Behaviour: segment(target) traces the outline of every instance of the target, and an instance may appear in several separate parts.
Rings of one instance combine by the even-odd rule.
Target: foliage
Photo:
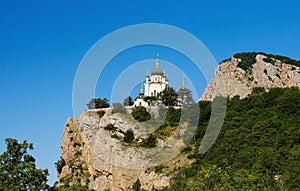
[[[105,126],[104,129],[108,131],[116,131],[117,128],[112,124],[109,124]]]
[[[242,61],[238,63],[238,67],[239,67],[246,71],[247,70],[251,68],[254,63],[256,63],[256,59],[255,58],[257,54],[261,54],[266,56],[268,58],[264,58],[263,60],[274,65],[274,61],[272,58],[282,61],[284,63],[294,65],[300,67],[300,60],[294,60],[290,58],[283,56],[276,55],[263,53],[264,52],[244,52],[242,53],[238,53],[233,56],[236,58],[242,59],[240,60]]]
[[[101,110],[96,112],[98,113],[97,114],[99,118],[103,117],[105,115],[105,111]]]
[[[131,96],[128,96],[128,97],[124,99],[123,104],[125,106],[131,106],[135,103],[134,102]]]
[[[294,60],[290,58],[284,56],[276,55],[268,54],[264,54],[268,57],[266,58],[274,58],[283,62],[284,63],[294,65],[300,67],[300,60]]]
[[[156,136],[152,134],[151,134],[144,140],[143,141],[141,145],[142,146],[148,148],[152,148],[156,146],[157,142]]]
[[[236,65],[246,71],[247,70],[251,68],[254,63],[256,63],[256,59],[255,59],[257,54],[260,54],[256,52],[245,52],[243,53],[238,53],[233,56],[234,58],[238,58],[242,60],[237,64],[239,65]],[[260,53],[263,54],[265,53]]]
[[[61,157],[60,158],[55,164],[56,169],[58,173],[61,173],[62,169],[66,164],[64,159]]]
[[[23,141],[23,143],[18,143],[16,139],[6,138],[7,151],[0,155],[0,190],[6,191],[17,190],[44,190],[48,189],[47,181],[48,171],[47,169],[43,170],[44,169],[37,169],[35,163],[34,157],[29,154],[27,150],[33,150],[33,143],[27,143],[27,141]]]
[[[127,111],[125,107],[120,103],[113,103],[113,108],[112,112],[115,113],[127,113]]]
[[[300,158],[300,90],[296,87],[282,89],[278,88],[271,89],[267,92],[260,88],[256,89],[253,94],[243,99],[235,99],[227,100],[227,107],[225,119],[220,133],[217,139],[211,148],[203,155],[198,155],[198,149],[190,151],[189,157],[196,160],[191,167],[184,168],[176,175],[172,181],[172,185],[167,190],[271,190],[299,190]],[[211,103],[207,101],[200,101],[200,115],[198,128],[193,143],[194,148],[199,148],[209,120]]]
[[[132,143],[134,139],[134,134],[133,130],[129,129],[125,132],[124,140],[123,138],[124,142],[128,143]]]
[[[141,189],[141,184],[139,179],[137,179],[137,181],[133,184],[132,189],[134,191],[140,191]]]
[[[181,115],[181,109],[175,109],[174,107],[170,106],[167,111],[166,118],[165,120],[168,125],[172,127],[180,125],[179,124],[179,123]]]
[[[87,185],[84,185],[84,186],[78,183],[74,184],[71,186],[67,185],[57,186],[59,187],[54,187],[51,189],[49,190],[52,191],[94,191],[93,189],[89,189]]]
[[[266,92],[264,91],[266,91],[264,87],[254,87],[252,90],[252,95],[257,94],[261,94]]]
[[[152,102],[157,100],[159,99],[155,96],[146,96],[145,98],[144,96],[144,101],[147,102]]]
[[[191,91],[189,89],[185,88],[180,88],[178,92],[177,91],[178,97],[178,98],[183,106],[186,106],[191,104],[194,103],[194,102]]]
[[[131,114],[134,119],[140,122],[144,122],[149,120],[151,118],[151,114],[149,113],[145,107],[141,106],[136,106],[138,107],[134,107]]]
[[[92,98],[87,105],[89,109],[93,109],[104,108],[108,108],[110,106],[108,102],[108,99],[106,98],[103,99],[99,98]]]
[[[162,102],[165,106],[176,106],[178,102],[178,96],[175,90],[171,87],[168,87],[164,89],[159,95],[160,98]]]

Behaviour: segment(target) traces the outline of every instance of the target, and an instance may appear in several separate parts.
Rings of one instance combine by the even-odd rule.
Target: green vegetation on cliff
[[[268,54],[261,52],[245,52],[241,53],[238,53],[233,56],[234,58],[238,58],[242,61],[238,63],[238,67],[242,68],[243,70],[247,70],[251,68],[252,68],[253,64],[257,63],[256,62],[256,59],[255,59],[258,54],[265,55],[267,58],[262,59],[264,60],[264,61],[269,63],[274,64],[274,60],[272,59],[276,59],[279,60],[284,63],[294,65],[300,67],[300,60],[297,61],[287,57],[278,55]],[[223,62],[228,60],[229,59],[223,61]]]
[[[198,155],[198,149],[207,126],[210,114],[210,101],[200,102],[200,118],[197,132],[191,145],[194,149],[188,158],[195,158],[196,160],[191,167],[181,169],[177,175],[173,178],[172,185],[167,190],[276,190],[299,190],[300,174],[300,93],[299,88],[288,88],[284,89],[276,88],[264,93],[263,89],[257,90],[247,98],[240,100],[237,96],[227,102],[227,109],[224,123],[218,138],[212,147],[203,155]]]

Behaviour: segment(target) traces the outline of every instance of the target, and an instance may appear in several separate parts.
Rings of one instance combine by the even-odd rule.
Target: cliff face
[[[130,129],[134,131],[135,138],[142,138],[145,133],[143,129],[134,123],[133,119],[128,118],[128,116],[116,113],[112,114],[108,110],[104,116],[99,117],[96,111],[89,111],[82,113],[78,118],[69,118],[65,126],[61,144],[62,156],[60,160],[62,168],[58,173],[59,183],[57,184],[71,185],[78,182],[83,185],[87,184],[90,188],[101,191],[106,189],[115,190],[131,190],[133,184],[139,178],[142,188],[149,190],[153,188],[159,189],[169,185],[171,176],[160,173],[156,173],[154,167],[147,166],[150,160],[145,153],[146,148],[132,148],[122,145],[119,140],[123,138],[127,130]],[[191,163],[188,159],[180,157],[169,161],[169,166],[185,166]],[[111,124],[116,127],[113,134],[105,128]]]
[[[241,56],[235,56],[228,60],[222,62],[218,67],[215,72],[214,78],[212,80],[208,85],[205,90],[200,100],[211,100],[218,95],[222,95],[232,97],[236,95],[240,96],[240,98],[244,98],[251,93],[254,87],[265,87],[267,90],[271,88],[278,87],[282,88],[287,87],[296,86],[300,87],[300,68],[292,64],[286,63],[284,59],[281,59],[282,57],[270,55],[267,55],[263,53],[248,53],[248,56],[253,56],[253,63],[251,63]],[[247,62],[248,66],[243,67],[243,63]]]

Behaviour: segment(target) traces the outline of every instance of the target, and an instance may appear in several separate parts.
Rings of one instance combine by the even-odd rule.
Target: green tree
[[[47,182],[48,170],[38,169],[36,168],[35,161],[34,157],[28,154],[27,150],[33,150],[33,143],[27,143],[27,141],[23,141],[23,143],[18,143],[16,139],[6,138],[7,151],[4,152],[0,157],[0,190],[6,191],[10,191],[14,190],[23,191],[32,190],[34,191],[45,190],[49,187],[46,182]]]
[[[181,109],[175,109],[175,108],[171,106],[169,107],[168,108],[166,116],[166,119],[165,119],[169,126],[170,125],[172,127],[180,125],[179,124],[179,123],[181,115]]]
[[[87,105],[89,109],[94,109],[103,108],[107,108],[111,105],[108,103],[108,99],[106,98],[103,99],[99,98],[92,98]]]
[[[61,173],[62,169],[66,164],[64,159],[61,157],[60,158],[55,164],[56,169],[58,173]]]
[[[142,146],[144,147],[151,148],[156,146],[157,142],[156,136],[152,134],[150,134],[149,137],[144,140],[143,139]]]
[[[129,129],[125,132],[124,141],[124,142],[128,143],[132,143],[132,142],[134,139],[134,134],[133,130]]]
[[[134,119],[140,122],[144,122],[149,120],[151,118],[151,114],[148,112],[146,108],[141,106],[136,106],[138,107],[134,107],[131,114]]]
[[[135,103],[134,102],[131,96],[128,96],[128,97],[124,99],[123,104],[125,106],[131,106]]]
[[[137,180],[133,185],[132,187],[133,191],[140,191],[141,189],[140,190],[141,184],[139,179],[137,179]]]
[[[194,102],[191,91],[188,89],[184,87],[182,88],[180,88],[178,92],[177,91],[179,101],[180,101],[183,106],[186,106],[191,104],[194,103]]]
[[[159,95],[160,98],[162,102],[165,106],[176,106],[178,102],[178,96],[175,90],[171,87],[168,87],[164,89]]]

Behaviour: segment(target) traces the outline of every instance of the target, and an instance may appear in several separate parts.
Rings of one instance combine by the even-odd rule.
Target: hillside
[[[206,88],[200,100],[210,100],[219,95],[232,97],[238,95],[242,98],[244,98],[251,93],[254,87],[264,87],[267,89],[278,87],[282,88],[296,86],[300,87],[300,61],[293,60],[289,58],[281,56],[254,52],[250,52],[246,53],[239,53],[228,59],[221,62],[215,72],[214,78],[211,81]]]
[[[194,151],[188,158],[197,160],[191,167],[183,169],[171,180],[172,184],[170,188],[164,190],[180,190],[184,191],[191,190],[293,190],[299,190],[300,172],[300,92],[298,88],[287,88],[283,89],[279,88],[270,89],[267,93],[261,88],[256,88],[251,95],[241,100],[236,97],[231,100],[227,99],[227,110],[224,124],[216,142],[204,155],[199,155],[197,149],[205,132],[208,121],[210,102],[206,101],[199,102],[202,107],[202,113],[197,134],[194,138],[193,142],[190,146]]]

